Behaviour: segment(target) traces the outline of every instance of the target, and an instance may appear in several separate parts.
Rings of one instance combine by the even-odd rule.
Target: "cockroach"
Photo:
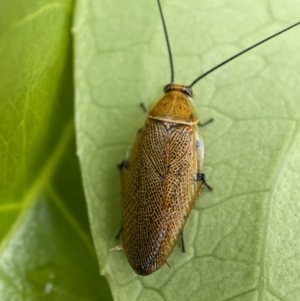
[[[185,252],[183,236],[183,229],[190,213],[205,185],[209,190],[213,190],[206,182],[206,177],[203,172],[204,150],[204,144],[202,136],[198,129],[200,124],[198,111],[192,99],[193,95],[192,88],[196,83],[209,74],[232,60],[280,34],[300,24],[299,22],[259,42],[231,57],[198,77],[189,85],[174,84],[174,71],[171,48],[160,0],[157,1],[169,55],[171,74],[171,82],[164,87],[165,94],[152,106],[148,108],[146,119],[142,128],[138,131],[136,139],[125,160],[119,165],[122,185],[123,219],[123,245],[115,247],[111,250],[124,249],[129,263],[135,272],[140,275],[148,275],[156,271],[164,264],[169,265],[167,260],[180,236],[182,241],[182,251]]]

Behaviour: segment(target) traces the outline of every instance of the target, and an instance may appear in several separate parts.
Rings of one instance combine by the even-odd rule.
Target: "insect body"
[[[205,183],[205,177],[202,172],[204,153],[204,147],[202,137],[197,131],[197,125],[200,120],[192,99],[192,90],[186,86],[170,84],[165,87],[165,95],[148,111],[146,122],[137,136],[135,144],[127,159],[121,166],[121,170],[123,190],[123,219],[124,237],[123,246],[129,262],[132,267],[138,274],[147,275],[155,271],[165,263],[181,233],[188,216]]]
[[[199,116],[192,99],[192,86],[209,74],[239,56],[290,29],[300,24],[299,22],[259,42],[224,61],[195,79],[189,86],[177,85],[173,83],[174,73],[171,50],[163,14],[159,0],[157,0],[162,21],[170,59],[171,75],[171,83],[165,87],[165,95],[153,106],[149,108],[144,126],[138,133],[134,144],[126,159],[119,165],[122,181],[123,217],[123,245],[112,248],[116,250],[124,248],[128,260],[135,272],[141,275],[148,275],[160,268],[164,263],[168,264],[167,260],[179,237],[182,233],[186,221],[204,186],[212,190],[206,183],[206,178],[203,172],[204,147],[202,136],[197,131],[197,125],[199,121]]]

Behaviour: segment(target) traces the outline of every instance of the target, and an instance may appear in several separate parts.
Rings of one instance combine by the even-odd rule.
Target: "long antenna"
[[[162,22],[163,25],[164,33],[166,40],[168,50],[170,63],[171,75],[171,82],[169,83],[173,83],[174,81],[174,70],[173,59],[170,44],[168,35],[165,21],[161,5],[160,0],[157,0],[158,5]]]
[[[300,22],[298,22],[290,26],[263,40],[249,47],[233,56],[222,62],[206,72],[201,75],[192,82],[188,87],[190,87],[190,88],[196,84],[199,81],[205,77],[209,74],[216,70],[222,66],[226,64],[245,53],[260,45],[277,36],[287,31],[300,24]]]

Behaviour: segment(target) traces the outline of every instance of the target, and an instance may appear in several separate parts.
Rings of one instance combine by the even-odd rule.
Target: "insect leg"
[[[145,113],[147,113],[147,109],[144,103],[140,103],[140,106]]]
[[[196,132],[196,139],[195,144],[196,150],[196,168],[195,172],[197,173],[201,173],[203,169],[204,153],[204,143],[203,138],[201,132]],[[195,181],[197,181],[197,178],[195,174]]]
[[[119,169],[121,173],[121,179],[122,177],[122,171],[124,168],[127,169],[129,168],[129,161],[124,160],[119,164],[117,166]]]
[[[202,182],[211,192],[213,189],[213,188],[207,184],[206,177],[204,173],[202,173],[203,167],[204,149],[204,144],[203,139],[201,133],[197,133],[196,138],[196,144],[197,162],[197,171],[195,177],[195,181],[198,182]],[[209,122],[213,121],[213,119],[209,119],[211,120],[205,123],[207,124]]]
[[[185,253],[186,253],[185,245],[184,240],[183,234],[183,230],[182,230],[180,235],[181,239],[182,247],[182,252]]]
[[[213,191],[213,188],[207,184],[206,177],[204,173],[197,173],[196,176],[196,181],[199,182],[199,181],[203,182],[204,185],[211,191]]]
[[[211,117],[209,120],[203,123],[198,122],[198,124],[197,125],[201,127],[205,126],[210,123],[214,121],[213,117],[212,119]]]
[[[116,239],[118,240],[120,237],[124,229],[123,226],[119,229],[119,230],[115,238]]]
[[[125,176],[124,172],[129,169],[129,161],[124,160],[119,164],[117,166],[120,172],[121,180],[122,191],[123,191],[124,185]]]

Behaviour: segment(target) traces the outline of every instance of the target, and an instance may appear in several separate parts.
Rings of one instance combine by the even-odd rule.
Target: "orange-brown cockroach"
[[[182,232],[186,221],[204,186],[212,190],[210,186],[206,184],[206,178],[203,172],[204,146],[202,135],[196,130],[199,124],[199,115],[192,99],[193,94],[191,87],[201,79],[218,68],[244,53],[299,24],[299,22],[263,40],[228,59],[200,76],[188,86],[173,83],[174,75],[171,51],[164,18],[159,0],[157,0],[166,39],[169,54],[171,70],[171,83],[165,86],[164,95],[156,104],[148,109],[146,121],[137,136],[132,148],[128,153],[126,160],[119,165],[122,183],[123,215],[123,245],[112,249],[124,249],[128,260],[134,271],[141,275],[149,275],[158,269],[164,264],[168,264],[167,260],[173,249],[180,235],[182,239],[182,251],[185,252]]]

